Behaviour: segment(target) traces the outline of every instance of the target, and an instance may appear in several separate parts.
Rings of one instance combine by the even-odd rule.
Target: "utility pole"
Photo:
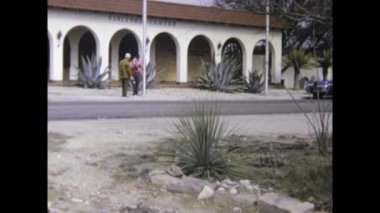
[[[143,26],[143,31],[142,48],[142,55],[143,73],[143,86],[142,95],[145,95],[146,85],[146,30],[147,12],[147,0],[143,0],[142,14]]]
[[[269,35],[269,0],[266,0],[266,35],[265,52],[265,95],[268,95],[268,87],[269,69],[269,43],[268,39]]]

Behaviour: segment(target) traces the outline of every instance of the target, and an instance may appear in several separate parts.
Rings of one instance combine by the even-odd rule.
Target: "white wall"
[[[248,70],[252,69],[252,63],[253,49],[256,43],[260,40],[265,39],[265,29],[261,28],[243,27],[202,23],[185,21],[153,19],[149,17],[147,28],[147,37],[152,41],[159,33],[166,32],[174,36],[178,46],[177,59],[177,82],[187,82],[187,50],[190,42],[196,35],[203,35],[209,39],[216,53],[216,58],[220,60],[222,48],[217,48],[218,42],[222,45],[230,38],[237,38],[242,44],[243,54],[243,75],[246,75]],[[135,33],[139,43],[142,39],[142,31],[141,18],[139,17],[135,20],[131,20],[131,16],[121,15],[111,15],[103,13],[63,10],[48,8],[48,31],[52,34],[53,43],[59,43],[53,46],[52,57],[50,61],[55,63],[52,65],[51,80],[62,80],[63,56],[63,40],[68,32],[73,28],[79,26],[84,26],[90,29],[95,34],[94,36],[98,42],[97,51],[97,55],[103,57],[102,72],[107,65],[109,46],[112,36],[120,30],[126,29]],[[274,48],[275,56],[275,74],[274,78],[280,80],[281,76],[280,72],[281,68],[281,32],[278,30],[272,30],[269,39]],[[63,35],[59,42],[56,35],[60,30]],[[152,42],[147,45],[147,55],[153,58],[150,54],[150,46]],[[112,73],[119,73],[115,69]],[[112,68],[117,69],[117,67]]]
[[[291,67],[290,66],[281,76],[281,80],[282,78],[285,82],[285,87],[288,88],[294,88],[294,69]],[[312,68],[310,69],[303,69],[301,70],[300,79],[301,79],[304,77],[308,77],[309,79],[313,76],[315,76],[315,79],[317,79],[317,75],[321,81],[322,77],[322,69],[320,68]],[[330,80],[332,80],[332,72],[333,72],[331,68],[329,68],[328,73],[327,79]]]

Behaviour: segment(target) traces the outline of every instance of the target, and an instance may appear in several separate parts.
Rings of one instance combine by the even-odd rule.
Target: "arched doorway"
[[[222,61],[229,59],[236,60],[236,64],[237,62],[239,64],[239,68],[237,72],[234,77],[237,78],[242,77],[243,73],[243,51],[241,45],[241,44],[238,40],[234,38],[229,38],[224,44],[222,50]]]
[[[128,30],[124,29],[117,32],[112,36],[109,47],[109,63],[111,66],[112,73],[111,75],[113,80],[117,80],[118,78],[118,65],[119,61],[125,57],[125,53],[130,53],[133,57],[141,53],[139,52],[140,48],[140,43],[138,40],[137,36],[132,32]]]
[[[94,56],[98,58],[98,42],[97,38],[93,32],[93,31],[88,28],[84,26],[79,26],[71,29],[67,34],[64,39],[63,64],[63,81],[69,81],[78,79],[78,68],[81,69],[83,68],[82,61],[82,57],[90,57]]]
[[[188,69],[187,78],[188,82],[194,82],[198,76],[201,76],[202,68],[202,61],[206,63],[211,63],[212,57],[212,52],[214,52],[211,47],[212,47],[211,41],[206,37],[202,35],[201,35],[194,37],[191,41],[189,45],[188,52]]]
[[[81,37],[79,41],[79,50],[78,48],[79,55],[78,53],[79,68],[83,69],[82,58],[90,58],[95,55],[96,57],[96,43],[94,38],[91,32],[90,31],[86,31]]]
[[[168,33],[159,33],[153,40],[151,46],[151,55],[150,59],[152,64],[156,66],[156,82],[162,83],[169,82],[177,82],[177,55],[178,51],[176,43],[172,36]]]
[[[265,40],[261,40],[256,43],[253,51],[252,62],[252,70],[256,70],[260,73],[265,73],[265,47],[266,42]],[[274,50],[272,45],[269,41],[269,49],[268,47],[269,53],[269,59],[268,66],[269,64],[268,71],[269,69],[268,78],[268,82],[272,84],[273,79],[272,76],[275,76],[275,69]]]

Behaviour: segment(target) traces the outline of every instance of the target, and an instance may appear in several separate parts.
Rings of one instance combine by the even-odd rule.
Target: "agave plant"
[[[216,104],[204,103],[195,103],[185,110],[184,110],[182,115],[178,117],[178,120],[175,124],[175,129],[171,143],[175,151],[174,156],[174,161],[182,170],[185,174],[203,178],[211,178],[222,179],[225,177],[239,177],[240,173],[237,171],[237,167],[228,161],[228,153],[222,149],[220,149],[220,140],[228,136],[233,132],[227,128],[226,124],[221,118],[219,109]]]
[[[151,88],[153,86],[156,74],[156,67],[149,62],[146,68],[146,89]],[[139,90],[142,90],[143,85],[141,84],[143,83],[140,83],[139,88]]]
[[[263,73],[260,73],[256,70],[252,71],[254,72],[249,72],[248,80],[246,81],[245,82],[246,91],[250,93],[260,93],[262,92],[262,88],[264,84],[263,79]]]
[[[97,59],[96,58],[94,54],[90,57],[86,56],[87,57],[81,56],[82,64],[83,68],[76,68],[79,70],[78,75],[78,77],[79,85],[86,88],[104,88],[109,78],[105,78],[108,74],[110,78],[111,72],[109,67],[108,65],[104,71],[105,72],[100,73],[101,61],[101,57]]]
[[[238,78],[234,78],[236,74],[240,68],[239,64],[236,58],[231,59],[227,59],[216,65],[213,63],[207,63],[202,60],[202,72],[200,77],[199,75],[196,79],[197,86],[204,89],[208,89],[214,91],[225,91],[231,84],[236,83],[240,83],[242,79]]]

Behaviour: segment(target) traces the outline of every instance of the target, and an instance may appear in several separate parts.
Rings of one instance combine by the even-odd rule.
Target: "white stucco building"
[[[236,49],[241,59],[241,74],[246,76],[250,70],[256,68],[263,72],[263,64],[262,55],[254,55],[254,47],[265,39],[265,16],[253,14],[249,12],[222,9],[209,6],[210,1],[203,1],[204,6],[169,3],[163,1],[148,1],[147,48],[147,61],[156,66],[157,73],[156,81],[183,83],[194,81],[201,71],[201,59],[210,62],[213,58],[217,62],[221,62],[223,53]],[[48,0],[48,81],[68,81],[77,79],[77,68],[81,66],[81,56],[89,56],[93,54],[102,58],[102,71],[110,64],[112,72],[112,79],[118,80],[118,62],[127,51],[134,55],[138,54],[142,55],[142,22],[141,16],[142,0]],[[281,30],[285,25],[284,21],[275,17],[271,17],[270,46],[270,74],[272,83],[279,83],[281,79],[281,59],[282,39]]]

